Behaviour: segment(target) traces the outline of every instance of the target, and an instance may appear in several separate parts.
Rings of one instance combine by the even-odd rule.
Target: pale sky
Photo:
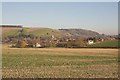
[[[2,5],[2,24],[18,24],[22,25],[26,27],[45,27],[58,29],[61,28],[75,28],[86,29],[96,31],[100,33],[109,34],[118,34],[118,3],[116,2],[3,2]]]

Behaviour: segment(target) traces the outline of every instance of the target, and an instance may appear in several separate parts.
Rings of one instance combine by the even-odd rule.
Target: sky
[[[113,35],[118,34],[118,3],[116,2],[3,2],[2,5],[2,24],[21,25],[25,26],[26,27],[46,27],[56,29],[67,28],[75,28],[86,29],[96,31],[100,33],[108,34]]]

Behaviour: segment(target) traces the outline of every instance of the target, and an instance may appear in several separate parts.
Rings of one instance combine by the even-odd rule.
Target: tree
[[[95,42],[98,40],[94,37],[93,40]]]
[[[19,40],[17,44],[17,47],[20,48],[25,48],[26,46],[26,42],[23,40]]]
[[[76,39],[75,43],[76,47],[84,47],[85,45],[85,40],[81,38],[77,38],[79,39]]]

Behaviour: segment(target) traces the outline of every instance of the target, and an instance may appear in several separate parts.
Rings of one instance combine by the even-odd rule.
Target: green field
[[[36,36],[47,35],[49,36],[50,35],[60,36],[61,34],[58,30],[54,29],[46,28],[33,28],[26,27],[22,28],[2,28],[2,35],[3,37],[10,36],[16,36],[20,34],[20,30],[22,30],[23,28],[23,30],[22,34],[27,35],[31,34]]]
[[[115,47],[116,47],[120,46],[120,40],[110,40],[102,42],[101,42],[90,45],[87,47],[112,47],[110,48]]]
[[[2,76],[4,77],[11,78],[9,77],[18,78],[16,77],[25,78],[25,77],[32,78],[51,78],[49,77],[56,78],[91,78],[89,77],[96,78],[101,78],[106,77],[113,78],[117,78],[118,74],[117,75],[118,67],[118,50],[116,49],[74,49],[56,48],[16,48],[8,48],[7,45],[3,45],[2,51],[3,49],[2,60]]]
[[[21,28],[2,28],[2,37],[11,36],[17,36],[19,34],[19,30],[21,30]]]

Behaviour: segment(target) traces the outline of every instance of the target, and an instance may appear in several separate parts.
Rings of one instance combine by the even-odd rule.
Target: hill
[[[25,28],[20,28],[10,27],[12,28],[6,27],[2,27],[2,35],[3,37],[12,36],[18,36],[21,32],[22,30],[22,34],[26,35],[30,35],[31,34],[35,36],[49,35],[55,35],[53,34],[58,35],[59,35],[59,31],[57,30],[52,29],[48,28],[29,28],[23,27]]]
[[[58,30],[54,29],[46,28],[23,28],[23,33],[26,35],[31,35],[29,34],[36,36],[47,36],[54,35],[58,36],[60,34]]]
[[[3,37],[12,36],[18,36],[21,32],[22,30],[22,34],[27,35],[42,36],[49,36],[54,35],[56,37],[68,37],[66,36],[71,37],[69,36],[78,37],[91,37],[102,36],[100,34],[94,31],[87,30],[81,29],[60,29],[56,30],[58,29],[44,28],[39,28],[25,27],[2,27],[2,35]]]
[[[59,29],[62,33],[66,33],[70,35],[71,36],[76,36],[79,37],[77,36],[82,37],[95,37],[101,35],[99,33],[94,31],[82,29]]]

